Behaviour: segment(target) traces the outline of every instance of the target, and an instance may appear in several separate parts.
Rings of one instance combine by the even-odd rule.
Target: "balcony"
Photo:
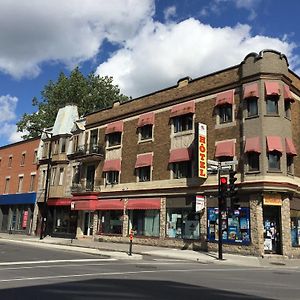
[[[79,145],[71,154],[68,154],[68,159],[71,160],[75,160],[84,162],[99,161],[103,159],[104,155],[104,148],[102,145],[98,144],[87,144],[83,145]]]
[[[94,184],[94,182],[87,181],[84,183],[74,183],[73,181],[71,188],[71,192],[73,193],[77,193],[90,192],[95,191]]]

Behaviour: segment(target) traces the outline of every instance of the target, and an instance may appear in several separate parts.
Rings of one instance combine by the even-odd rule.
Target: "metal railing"
[[[93,143],[91,144],[78,145],[76,149],[74,151],[73,149],[73,154],[78,155],[98,154],[104,154],[104,148],[102,145]]]

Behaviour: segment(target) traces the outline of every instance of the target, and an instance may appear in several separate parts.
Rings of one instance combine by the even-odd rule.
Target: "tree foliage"
[[[85,77],[80,71],[77,66],[70,74],[68,78],[62,71],[60,74],[56,82],[50,80],[41,93],[41,101],[36,97],[33,98],[32,105],[37,108],[37,112],[30,114],[25,113],[17,123],[18,132],[25,132],[23,139],[39,136],[42,130],[53,125],[59,108],[63,107],[67,104],[74,104],[78,106],[78,111],[80,116],[108,107],[116,100],[123,102],[129,99],[128,97],[120,93],[120,90],[118,86],[113,84],[113,77],[101,77],[92,73]]]

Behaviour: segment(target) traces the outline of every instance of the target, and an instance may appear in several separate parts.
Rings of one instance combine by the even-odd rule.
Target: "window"
[[[174,133],[187,131],[193,129],[193,115],[191,114],[188,114],[179,116],[173,118],[174,132]]]
[[[288,155],[287,153],[287,172],[291,174],[293,173],[293,155]]]
[[[285,115],[285,116],[287,119],[291,119],[291,102],[289,101],[284,101]]]
[[[11,156],[9,156],[8,163],[8,167],[12,167],[12,163],[13,157]]]
[[[110,172],[106,172],[106,184],[118,184],[119,182],[119,172],[117,171],[108,171]]]
[[[56,167],[54,167],[52,168],[51,177],[51,185],[55,185],[56,181]]]
[[[20,165],[23,166],[24,166],[25,162],[25,155],[27,154],[23,153],[22,153],[21,157],[21,161]]]
[[[55,140],[54,143],[53,147],[54,147],[53,153],[56,154],[60,153],[59,152],[59,140]]]
[[[220,124],[231,122],[232,122],[232,105],[228,104],[224,104],[226,105],[220,105],[219,108],[219,112]]]
[[[175,179],[186,178],[190,178],[192,174],[191,173],[191,162],[189,161],[185,161],[183,162],[179,162],[173,163],[173,178]]]
[[[18,193],[21,193],[23,189],[23,181],[24,177],[23,176],[19,176],[18,187]]]
[[[9,193],[10,179],[11,178],[6,178],[5,181],[5,186],[4,193],[7,194]]]
[[[37,164],[37,158],[38,160],[37,152],[38,154],[37,150],[34,151],[33,164]]]
[[[1,157],[0,160],[0,166],[1,168],[2,159]]]
[[[272,115],[278,115],[278,96],[267,96],[266,100],[267,108],[267,114]]]
[[[44,142],[43,149],[43,158],[48,158],[49,154],[49,150],[50,142]]]
[[[121,144],[121,134],[123,133],[119,132],[113,132],[115,133],[111,133],[107,135],[108,145],[108,147],[116,146]]]
[[[140,128],[140,140],[143,140],[152,139],[152,131],[153,125],[146,125],[141,127]]]
[[[60,182],[57,184],[62,185],[63,185],[64,173],[64,168],[60,168],[59,171],[59,178],[58,182]]]
[[[251,97],[253,98],[248,98],[247,101],[247,107],[248,117],[257,116],[258,114],[258,109],[257,98],[255,97]]]
[[[268,167],[269,171],[280,171],[280,159],[281,153],[280,153],[276,151],[273,151],[268,153]]]
[[[138,176],[138,180],[139,182],[143,182],[150,181],[151,173],[151,168],[150,166],[147,166],[143,167],[137,168]]]
[[[259,153],[255,152],[248,152],[248,171],[259,171]]]
[[[62,138],[61,141],[61,153],[65,153],[66,149],[66,138]]]
[[[123,210],[111,210],[109,211],[103,211],[100,219],[101,221],[100,233],[109,234],[122,234],[123,226]]]
[[[73,138],[73,153],[75,153],[79,150],[78,149],[79,143],[78,145],[79,141],[79,137],[78,135],[74,135]]]
[[[30,182],[30,186],[29,191],[31,192],[35,190],[35,183],[36,175],[35,174],[31,174]]]
[[[43,190],[45,188],[46,180],[46,170],[43,170],[42,173],[42,186],[41,186]]]

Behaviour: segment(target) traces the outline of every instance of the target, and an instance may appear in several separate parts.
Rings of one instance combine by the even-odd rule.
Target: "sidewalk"
[[[281,256],[268,256],[264,258],[223,253],[224,260],[218,261],[218,252],[204,252],[189,250],[182,250],[178,249],[152,246],[133,244],[132,251],[132,256],[128,256],[129,244],[108,242],[100,242],[89,239],[71,239],[47,237],[42,240],[35,236],[27,236],[15,234],[10,234],[0,233],[0,240],[8,240],[14,242],[35,245],[41,247],[54,248],[93,254],[119,259],[141,260],[144,256],[148,256],[157,258],[185,260],[206,264],[217,264],[236,265],[250,267],[271,267],[278,268],[283,267],[300,268],[300,259],[288,259]]]

